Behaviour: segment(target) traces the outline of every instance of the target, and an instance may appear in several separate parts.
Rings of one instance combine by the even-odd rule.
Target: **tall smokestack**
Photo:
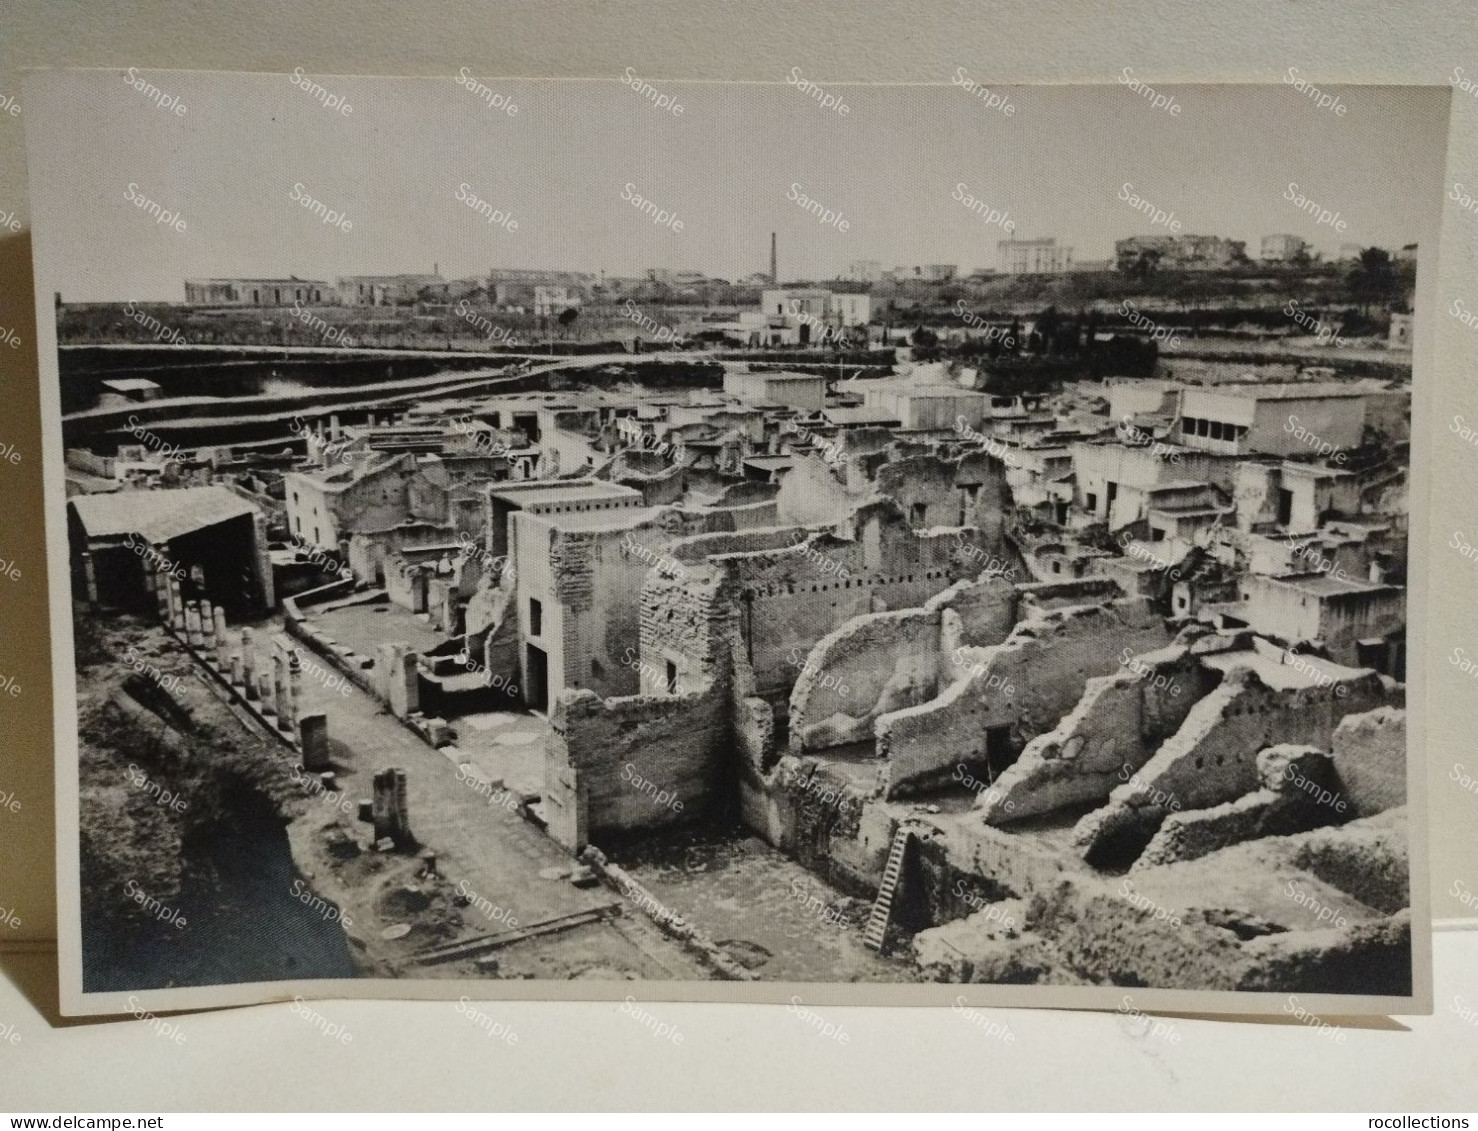
[[[777,240],[776,233],[772,231],[771,242],[770,265],[770,276],[772,284],[778,285],[777,248]]]

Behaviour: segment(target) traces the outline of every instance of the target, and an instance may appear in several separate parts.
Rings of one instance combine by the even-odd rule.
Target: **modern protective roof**
[[[634,500],[639,501],[642,493],[631,488],[603,481],[582,480],[563,483],[559,481],[529,481],[527,485],[499,484],[488,491],[490,495],[525,509],[553,505],[612,501],[628,505]]]
[[[1332,382],[1266,384],[1228,383],[1194,388],[1187,391],[1261,401],[1320,399],[1358,397],[1367,395],[1371,390],[1348,383]]]
[[[70,503],[89,538],[105,538],[136,534],[151,543],[165,542],[185,534],[243,516],[259,513],[259,508],[223,486],[213,485],[175,489],[122,491],[103,495],[82,495],[74,497]]]

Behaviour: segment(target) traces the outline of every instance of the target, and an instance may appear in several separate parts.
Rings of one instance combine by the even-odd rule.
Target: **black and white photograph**
[[[837,1004],[934,1004],[1006,1044],[1016,1038],[1001,1005],[1107,1008],[1169,1044],[1177,1024],[1146,1009],[1265,1014],[1332,1033],[1331,1016],[1432,1009],[1422,752],[1407,728],[1422,494],[1411,474],[1433,432],[1414,337],[1440,313],[1478,326],[1478,312],[1419,304],[1444,201],[1449,90],[1316,84],[1292,65],[1278,84],[1169,86],[1125,66],[1111,85],[1003,86],[961,64],[933,85],[835,84],[795,65],[773,83],[668,82],[630,68],[602,81],[502,80],[464,67],[439,79],[108,69],[33,75],[26,110],[40,335],[56,726],[63,1008],[112,1014],[288,999],[327,1032],[321,997],[441,997],[498,1040],[497,998],[603,998],[662,1041],[683,1039],[664,1001],[777,1002],[823,1036],[843,1037]]]

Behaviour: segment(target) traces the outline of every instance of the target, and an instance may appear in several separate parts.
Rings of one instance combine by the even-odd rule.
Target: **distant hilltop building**
[[[1286,263],[1294,261],[1310,252],[1310,245],[1299,236],[1288,234],[1265,235],[1261,240],[1260,259],[1263,263]]]
[[[1408,350],[1413,347],[1413,316],[1409,313],[1393,312],[1390,316],[1390,321],[1388,331],[1388,348]]]
[[[532,309],[539,304],[539,288],[543,288],[546,299],[552,294],[551,288],[563,288],[568,292],[585,296],[599,281],[597,275],[582,272],[528,268],[493,268],[487,275],[487,291],[496,305]],[[566,301],[565,306],[576,305]]]
[[[680,287],[700,285],[708,281],[703,272],[692,270],[679,271],[666,268],[648,268],[644,270],[648,282],[670,286]]]
[[[184,283],[186,302],[193,305],[268,307],[291,305],[296,301],[301,304],[320,304],[332,301],[333,289],[327,281],[302,279],[291,277],[268,279],[230,278],[187,279]]]
[[[518,268],[492,268],[487,277],[487,292],[495,305],[532,311],[542,305],[548,309],[562,293],[566,298],[563,307],[577,305],[598,282],[598,276],[589,273],[557,270]],[[580,300],[570,299],[571,295],[578,295]]]
[[[534,287],[533,310],[536,315],[545,316],[557,315],[567,309],[581,307],[583,300],[582,294],[577,288],[561,285],[540,285]]]
[[[864,334],[871,317],[871,296],[865,293],[839,293],[822,288],[784,287],[762,289],[759,310],[740,310],[736,320],[729,322],[706,323],[707,328],[724,331],[751,346],[771,346],[825,344],[849,340]]]
[[[1072,248],[1057,245],[1054,237],[1026,240],[1007,239],[998,242],[998,270],[1004,274],[1054,274],[1072,270]]]
[[[863,283],[871,283],[880,281],[883,276],[883,268],[880,261],[872,260],[859,260],[853,262],[849,265],[846,277],[849,281]]]
[[[487,275],[489,284],[510,283],[591,286],[597,281],[596,276],[591,273],[537,268],[492,268]]]
[[[403,305],[413,303],[419,299],[426,288],[444,286],[446,281],[438,273],[428,274],[373,275],[340,277],[336,286],[338,301],[346,305],[366,306]]]
[[[1228,268],[1245,261],[1245,241],[1235,241],[1216,236],[1183,234],[1134,236],[1115,242],[1116,264],[1122,270],[1132,265],[1143,255],[1158,256],[1158,266],[1185,270],[1212,270]]]
[[[949,282],[955,278],[958,268],[956,264],[927,264],[911,266],[897,266],[890,271],[883,274],[883,278],[896,282],[918,281],[937,283]]]

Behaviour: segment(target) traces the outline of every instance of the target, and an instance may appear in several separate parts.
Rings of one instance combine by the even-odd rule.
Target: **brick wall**
[[[806,654],[821,638],[855,616],[892,609],[921,607],[929,597],[970,573],[960,559],[955,534],[915,535],[892,503],[882,502],[859,509],[854,518],[852,538],[817,533],[785,549],[719,556],[713,563],[729,575],[740,597],[738,613],[759,694],[787,696],[797,674],[788,659],[794,649]]]
[[[546,751],[546,790],[560,811],[557,839],[587,843],[605,833],[657,828],[699,819],[724,803],[731,793],[726,755],[726,715],[721,687],[711,685],[696,693],[672,697],[634,696],[602,700],[589,690],[562,695],[551,717],[553,734]],[[653,792],[672,795],[666,803],[654,797]]]

